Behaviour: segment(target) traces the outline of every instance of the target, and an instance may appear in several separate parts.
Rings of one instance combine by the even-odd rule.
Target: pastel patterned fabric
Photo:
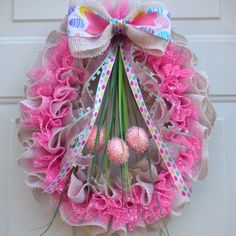
[[[98,55],[105,51],[110,44],[111,40],[115,34],[123,33],[125,35],[134,43],[144,49],[149,50],[155,49],[153,53],[162,54],[171,38],[171,20],[169,11],[163,6],[155,1],[141,4],[138,5],[128,13],[126,17],[121,19],[111,17],[103,5],[96,1],[73,0],[68,12],[68,23],[67,34],[71,43],[72,54],[78,57],[93,57]]]

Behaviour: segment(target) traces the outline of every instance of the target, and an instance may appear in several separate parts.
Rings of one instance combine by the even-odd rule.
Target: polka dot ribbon
[[[95,123],[102,103],[107,86],[112,70],[115,60],[118,48],[116,44],[110,51],[106,59],[105,60],[99,67],[94,74],[90,77],[89,81],[91,80],[95,80],[98,74],[99,74],[99,71],[102,67],[102,72],[100,75],[100,77],[96,93],[95,101],[95,105],[93,109],[92,117],[89,124],[85,128],[75,139],[76,140],[73,146],[76,146],[71,150],[69,151],[70,155],[70,156],[65,164],[62,168],[59,174],[56,178],[45,190],[45,192],[49,192],[50,193],[54,192],[57,186],[68,174],[71,170],[74,165],[76,165],[76,159],[80,158],[82,154],[82,152],[87,142],[88,138]]]
[[[131,64],[128,58],[128,54],[126,54],[126,52],[122,43],[121,44],[121,53],[124,64],[125,69],[131,89],[139,109],[148,128],[157,146],[163,160],[169,172],[170,173],[177,188],[183,197],[189,199],[191,198],[191,194],[181,175],[181,174],[173,159],[171,154],[170,153],[168,145],[163,141],[159,132],[154,123],[148,110],[146,106],[139,86],[137,77],[134,72]]]

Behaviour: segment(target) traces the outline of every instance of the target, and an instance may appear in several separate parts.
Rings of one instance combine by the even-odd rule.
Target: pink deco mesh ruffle
[[[36,197],[42,204],[50,206],[57,203],[64,186],[65,181],[59,185],[54,194],[43,193],[44,188],[50,184],[58,174],[67,157],[66,151],[71,140],[83,127],[84,120],[89,119],[90,113],[85,111],[88,106],[93,107],[95,88],[91,89],[89,77],[92,72],[92,65],[96,65],[96,61],[81,61],[71,56],[64,30],[60,32],[54,32],[49,35],[46,45],[35,66],[29,73],[30,80],[25,87],[26,97],[20,104],[21,116],[18,120],[19,130],[19,137],[25,148],[24,152],[18,161],[19,165],[27,174],[26,183],[34,192]],[[189,187],[191,187],[191,181],[196,181],[204,178],[207,172],[207,147],[206,142],[210,134],[215,118],[215,112],[208,98],[208,87],[205,78],[193,69],[196,59],[189,49],[183,46],[183,38],[173,32],[173,40],[169,45],[164,55],[160,57],[140,55],[134,59],[138,61],[144,61],[144,56],[150,71],[154,73],[156,79],[150,79],[137,65],[136,69],[147,105],[154,120],[163,137],[174,149],[176,145],[182,146],[175,157],[175,162]],[[61,218],[70,225],[84,227],[93,235],[103,234],[110,235],[115,232],[121,235],[125,235],[129,232],[145,232],[151,229],[155,229],[155,223],[160,220],[160,211],[154,194],[152,181],[149,176],[148,163],[145,159],[131,166],[132,182],[131,190],[135,198],[126,200],[122,206],[122,192],[119,180],[111,182],[107,191],[106,178],[102,175],[97,181],[97,185],[93,184],[88,204],[86,200],[87,196],[88,176],[88,171],[92,156],[85,156],[81,162],[81,168],[71,176],[69,185],[60,208]],[[172,214],[180,214],[185,204],[178,194],[170,175],[160,159],[157,149],[151,140],[152,172],[157,192],[164,217],[168,218]]]

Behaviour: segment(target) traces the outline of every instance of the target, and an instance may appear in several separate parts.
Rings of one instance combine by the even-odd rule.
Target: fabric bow
[[[171,23],[169,11],[162,5],[154,1],[150,1],[135,5],[125,18],[123,19],[112,18],[102,4],[97,1],[91,0],[71,0],[70,7],[68,13],[68,33],[70,48],[72,53],[75,57],[84,58],[91,58],[102,54],[109,46],[113,37],[118,34],[122,33],[134,43],[145,51],[156,56],[162,55],[164,52],[171,38]]]

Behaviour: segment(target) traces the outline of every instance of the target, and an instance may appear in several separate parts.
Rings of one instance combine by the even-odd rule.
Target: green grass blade
[[[118,79],[118,97],[119,117],[119,126],[120,136],[123,140],[124,139],[124,135],[123,118],[123,67],[121,59],[121,54],[119,49],[118,54],[119,62]]]
[[[63,191],[60,197],[59,202],[55,211],[53,215],[53,217],[49,224],[44,227],[48,227],[44,230],[44,232],[39,235],[42,236],[46,234],[47,232],[51,227],[58,213],[59,209],[64,197],[66,190],[70,180],[72,174],[75,170],[75,167],[73,167],[70,172],[67,178],[64,186]]]
[[[159,222],[155,220],[158,225],[162,231],[162,233],[166,236],[166,234],[167,232],[167,236],[169,236],[169,232],[168,231],[166,222],[164,217],[163,214],[162,208],[160,203],[157,191],[154,184],[154,181],[151,169],[151,160],[150,155],[147,149],[146,153],[147,153],[148,164],[150,177],[153,185],[153,188],[156,199],[158,206],[158,207],[160,210],[160,214],[163,222],[166,233],[165,233],[161,226],[160,226]]]

